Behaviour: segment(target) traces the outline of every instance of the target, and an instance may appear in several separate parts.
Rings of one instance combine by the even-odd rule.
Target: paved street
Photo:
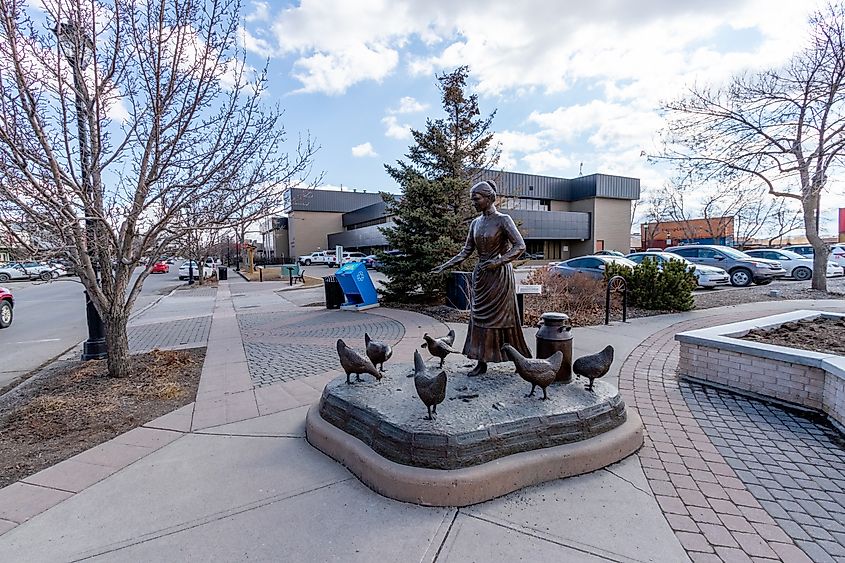
[[[12,326],[0,332],[0,347],[3,351],[3,361],[0,367],[0,387],[17,377],[36,368],[87,338],[87,327],[85,315],[85,304],[82,286],[76,277],[66,277],[50,282],[9,282],[4,285],[13,292],[15,300],[15,317]],[[180,284],[177,274],[178,265],[171,265],[171,274],[149,276],[135,305],[135,311],[140,310]]]

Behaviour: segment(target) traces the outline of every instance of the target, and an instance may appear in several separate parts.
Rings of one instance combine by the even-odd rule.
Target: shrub
[[[529,275],[525,283],[543,285],[542,295],[524,295],[524,320],[527,325],[535,325],[544,312],[560,312],[568,314],[573,325],[580,326],[595,324],[604,315],[605,282],[582,274],[566,277],[556,274],[548,266],[536,270]]]
[[[673,260],[663,263],[662,268],[656,260],[646,259],[635,267],[633,271],[626,267],[614,264],[610,265],[605,273],[608,279],[614,275],[621,275],[627,280],[630,304],[648,309],[659,310],[688,311],[694,307],[694,300],[691,293],[697,285],[696,278],[684,262]]]

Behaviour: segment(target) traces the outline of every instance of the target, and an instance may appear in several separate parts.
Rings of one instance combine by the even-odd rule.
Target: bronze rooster
[[[589,378],[589,384],[586,389],[592,391],[594,380],[603,376],[609,371],[614,358],[614,349],[611,345],[607,345],[601,352],[594,354],[578,358],[573,364],[573,371],[576,375]]]
[[[380,372],[384,372],[383,368],[384,362],[388,360],[392,355],[393,351],[390,345],[382,342],[372,340],[369,335],[365,332],[366,355],[370,359],[374,366],[378,367]]]
[[[446,356],[451,353],[455,353],[458,352],[451,347],[454,340],[455,335],[453,330],[450,330],[449,334],[445,337],[437,338],[433,338],[426,333],[424,336],[425,343],[420,347],[427,348],[432,355],[440,358],[440,367],[442,368]]]
[[[563,361],[563,351],[557,351],[553,355],[546,359],[537,359],[525,358],[522,354],[509,344],[502,345],[502,350],[514,363],[517,373],[526,381],[532,384],[531,391],[525,397],[533,397],[536,386],[540,386],[543,391],[543,396],[541,400],[547,400],[547,387],[555,381],[556,375]]]
[[[346,383],[351,385],[350,374],[355,373],[357,381],[361,381],[360,374],[365,373],[371,374],[379,381],[383,376],[375,367],[369,358],[362,356],[353,349],[346,345],[342,339],[337,339],[337,350],[340,362],[346,374]]]
[[[432,377],[428,376],[426,365],[418,351],[414,350],[414,383],[418,395],[428,410],[428,416],[424,417],[425,420],[433,420],[433,414],[436,415],[436,406],[445,400],[446,393],[447,377],[445,371],[440,371],[436,376]]]

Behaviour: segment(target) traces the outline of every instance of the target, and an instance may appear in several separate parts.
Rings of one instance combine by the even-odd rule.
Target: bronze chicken
[[[525,397],[529,397],[533,396],[537,385],[543,390],[543,396],[541,400],[548,400],[547,387],[554,382],[563,360],[563,351],[557,351],[553,355],[546,359],[538,359],[526,358],[522,354],[509,344],[502,345],[502,351],[513,361],[517,373],[526,381],[532,384],[531,391]]]
[[[452,329],[446,337],[434,338],[426,333],[424,336],[425,343],[420,347],[427,348],[433,356],[440,358],[440,363],[439,367],[443,367],[444,359],[451,353],[458,353],[452,347],[455,335]]]
[[[383,376],[375,367],[369,358],[362,356],[356,351],[348,346],[342,339],[337,339],[337,351],[341,365],[346,374],[346,383],[351,385],[350,374],[356,374],[356,381],[361,381],[360,374],[365,373],[373,375],[376,380],[380,380]]]
[[[378,367],[380,372],[384,372],[383,366],[385,361],[387,361],[393,355],[392,347],[388,344],[378,341],[373,341],[367,333],[365,333],[366,354],[374,366]]]
[[[433,415],[436,415],[436,407],[445,400],[446,393],[447,379],[445,371],[441,371],[435,376],[429,376],[427,372],[426,364],[417,350],[414,350],[414,383],[418,395],[428,410],[428,414],[424,419],[429,420],[433,420]]]
[[[594,354],[578,358],[573,364],[573,372],[579,376],[589,378],[589,384],[586,389],[592,391],[594,380],[604,376],[609,370],[614,358],[614,349],[611,345],[607,345],[601,352]]]

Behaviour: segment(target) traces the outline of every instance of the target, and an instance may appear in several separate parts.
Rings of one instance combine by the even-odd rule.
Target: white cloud
[[[558,148],[528,153],[519,160],[527,166],[527,172],[536,174],[551,175],[561,177],[572,176],[566,173],[572,166],[572,161]]]
[[[269,21],[271,18],[270,9],[268,3],[264,1],[253,1],[251,3],[253,7],[253,11],[245,17],[245,21],[250,22],[260,22]]]
[[[411,138],[411,134],[410,125],[406,124],[400,124],[396,116],[392,115],[389,115],[384,117],[381,121],[386,127],[385,135],[388,137],[400,140],[406,140]]]
[[[395,70],[400,52],[406,53],[408,70],[422,75],[468,63],[481,93],[494,94],[539,88],[547,92],[565,91],[581,80],[631,81],[637,83],[631,91],[649,90],[652,96],[698,75],[726,75],[739,69],[779,61],[797,46],[807,14],[822,1],[798,2],[791,0],[714,0],[710,2],[655,1],[645,4],[603,0],[574,6],[569,3],[550,3],[538,0],[521,2],[469,0],[456,4],[442,0],[425,2],[372,0],[306,0],[270,15],[267,2],[257,2],[250,23],[268,18],[279,52],[298,57],[295,76],[303,83],[303,90],[338,94],[359,81],[380,80]],[[731,56],[731,41],[713,41],[718,34],[756,33],[756,49],[741,48],[742,56]],[[327,79],[332,71],[340,76]]]
[[[397,108],[388,110],[389,113],[399,114],[416,113],[426,110],[429,106],[429,104],[421,103],[414,98],[409,96],[406,96],[400,99],[399,105]]]
[[[378,155],[370,142],[366,142],[355,146],[351,148],[352,155],[357,158],[366,157],[377,157]]]
[[[302,82],[303,86],[298,92],[303,93],[320,92],[332,95],[344,94],[349,86],[362,80],[382,81],[398,64],[398,52],[380,45],[375,46],[356,46],[339,53],[316,53],[308,57],[301,58],[295,62],[293,76]]]

